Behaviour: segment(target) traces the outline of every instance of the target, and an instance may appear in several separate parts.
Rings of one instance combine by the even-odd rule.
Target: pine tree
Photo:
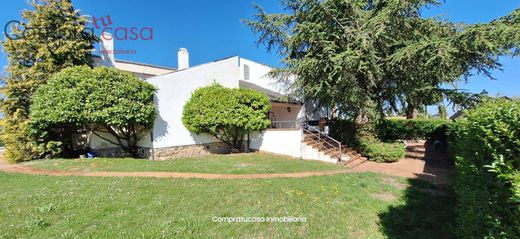
[[[359,127],[371,129],[386,106],[397,112],[399,106],[404,106],[410,118],[417,118],[421,105],[427,105],[438,102],[446,97],[453,101],[453,96],[467,98],[465,94],[442,88],[476,72],[492,78],[491,71],[500,68],[499,55],[520,55],[520,9],[486,24],[465,25],[452,23],[438,18],[425,18],[421,15],[422,9],[441,3],[436,0],[407,0],[397,1],[375,0],[281,0],[286,10],[282,13],[268,14],[258,5],[256,20],[244,20],[258,36],[258,44],[264,44],[269,51],[274,50],[282,59],[282,68],[272,73],[283,79],[293,75],[297,76],[292,85],[308,100],[314,100],[327,105],[335,105],[343,116],[354,120]]]
[[[38,157],[38,148],[28,132],[28,119],[32,96],[35,91],[40,85],[44,84],[51,75],[65,68],[77,65],[92,65],[92,51],[98,38],[87,28],[88,18],[80,15],[79,11],[75,10],[70,0],[33,0],[30,4],[34,9],[22,11],[23,29],[12,27],[12,33],[17,34],[19,39],[14,39],[7,38],[2,44],[8,58],[9,64],[6,69],[8,74],[7,79],[2,90],[5,96],[1,106],[4,114],[3,124],[5,128],[3,138],[6,148],[5,157],[11,162],[18,162]]]

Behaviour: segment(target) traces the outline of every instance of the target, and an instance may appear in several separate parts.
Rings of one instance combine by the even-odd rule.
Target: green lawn
[[[83,177],[58,177],[0,173],[0,238],[445,238],[453,216],[451,207],[453,198],[448,194],[431,193],[439,191],[427,183],[367,173],[291,179],[226,180]],[[306,217],[306,222],[292,223],[220,223],[211,221],[214,216],[221,217],[281,217],[285,216]]]
[[[297,172],[326,170],[345,169],[338,165],[303,160],[263,153],[254,153],[250,154],[224,155],[212,155],[204,157],[179,159],[163,161],[156,161],[132,159],[99,158],[93,159],[59,159],[34,161],[23,164],[32,167],[45,169],[75,171],[106,171],[129,172],[148,172],[146,171],[209,173],[241,174],[260,173],[274,173]]]

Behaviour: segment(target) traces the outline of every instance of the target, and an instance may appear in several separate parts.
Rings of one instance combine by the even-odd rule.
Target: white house
[[[189,53],[187,49],[181,48],[178,52],[178,70],[138,63],[117,60],[110,56],[103,55],[95,60],[97,65],[111,66],[134,73],[150,83],[156,86],[158,90],[155,99],[157,114],[153,130],[148,137],[142,139],[140,145],[144,148],[150,148],[150,158],[160,160],[181,157],[224,152],[228,151],[228,147],[217,139],[212,136],[204,134],[195,134],[187,130],[181,121],[183,108],[196,89],[215,83],[232,88],[249,88],[265,93],[271,100],[271,110],[267,116],[272,122],[271,127],[263,132],[255,132],[249,135],[251,149],[291,156],[328,161],[335,161],[326,153],[314,148],[305,141],[303,130],[301,126],[303,122],[316,121],[323,117],[327,117],[327,111],[323,109],[318,109],[312,104],[304,104],[298,101],[290,102],[285,102],[281,100],[288,92],[285,83],[273,78],[268,74],[273,70],[269,66],[236,56],[230,57],[191,67],[189,63]],[[109,143],[91,134],[89,142],[90,147],[95,150],[101,151],[113,148]],[[102,47],[113,47],[113,43],[102,43]]]

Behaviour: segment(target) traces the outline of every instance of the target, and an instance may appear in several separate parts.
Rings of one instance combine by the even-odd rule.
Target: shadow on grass
[[[454,216],[455,198],[452,189],[446,186],[436,186],[421,180],[411,179],[404,195],[404,204],[393,206],[387,211],[379,215],[382,232],[389,238],[399,239],[404,238],[442,238],[455,238],[451,232],[454,224]]]

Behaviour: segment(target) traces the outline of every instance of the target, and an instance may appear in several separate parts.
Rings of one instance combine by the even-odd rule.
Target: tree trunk
[[[369,111],[371,110],[367,103],[363,104],[365,105],[360,106],[360,107],[357,114],[355,118],[356,132],[356,138],[371,135],[373,135],[373,129],[370,124],[373,123],[370,118],[369,115]]]
[[[417,119],[418,117],[418,110],[417,108],[414,108],[410,109],[410,110],[406,116],[407,119]]]
[[[418,117],[419,111],[418,106],[418,102],[415,100],[411,101],[408,101],[406,113],[406,118],[409,119],[417,119]]]
[[[357,115],[355,119],[355,123],[358,125],[363,125],[367,123],[368,123],[368,118],[366,114],[364,109],[360,109],[360,111],[359,109]]]
[[[334,103],[332,103],[332,107],[331,108],[332,112],[331,113],[331,118],[329,119],[334,120],[337,116],[337,105]]]

